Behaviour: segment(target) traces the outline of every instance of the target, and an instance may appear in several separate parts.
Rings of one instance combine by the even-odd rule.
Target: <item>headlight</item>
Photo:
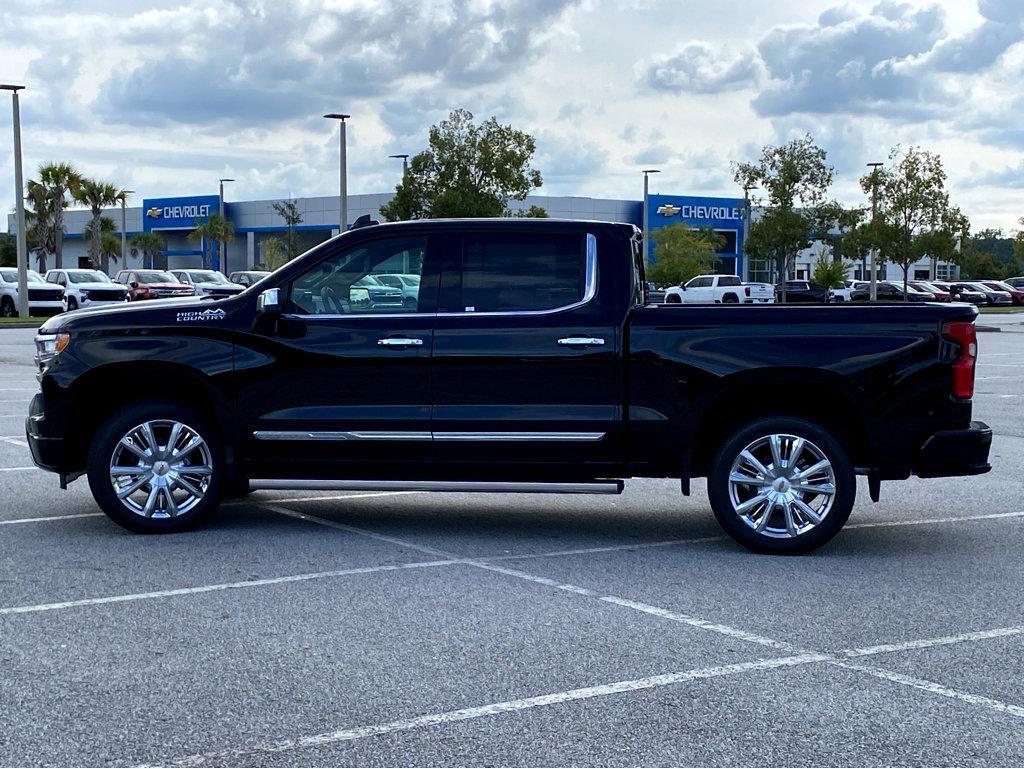
[[[37,352],[36,358],[39,363],[44,363],[54,358],[66,348],[70,340],[70,335],[66,332],[59,332],[55,334],[38,334],[35,339]]]

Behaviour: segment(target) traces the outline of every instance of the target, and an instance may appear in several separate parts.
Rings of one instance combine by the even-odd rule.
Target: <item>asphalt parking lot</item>
[[[130,535],[99,514],[83,478],[62,493],[55,477],[31,468],[22,427],[34,383],[31,330],[0,330],[0,765],[200,764],[212,765],[1023,765],[1024,754],[1024,316],[1000,316],[1001,333],[981,334],[975,414],[994,428],[993,471],[984,477],[883,483],[881,504],[870,504],[864,484],[849,525],[830,545],[806,557],[756,557],[721,535],[699,483],[686,499],[672,481],[631,481],[622,497],[262,492],[224,507],[212,524],[192,533],[155,537]]]

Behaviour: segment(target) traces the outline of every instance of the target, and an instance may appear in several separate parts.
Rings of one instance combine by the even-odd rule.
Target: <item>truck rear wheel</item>
[[[801,418],[779,417],[763,419],[738,430],[726,440],[714,460],[708,479],[709,496],[716,518],[727,533],[742,545],[761,553],[796,554],[810,551],[828,542],[845,524],[852,510],[856,492],[855,474],[847,452],[841,443],[822,427]]]
[[[169,533],[191,528],[215,510],[222,498],[225,469],[222,448],[216,431],[198,413],[173,403],[153,401],[136,405],[112,416],[99,429],[89,451],[87,466],[90,487],[96,501],[109,518],[127,529],[142,533]]]

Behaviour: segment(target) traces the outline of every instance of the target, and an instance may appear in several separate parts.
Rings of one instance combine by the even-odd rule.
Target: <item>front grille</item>
[[[208,295],[215,297],[225,297],[232,296],[236,295],[241,292],[241,289],[212,289],[208,291]]]
[[[29,288],[28,295],[30,301],[58,301],[62,299],[63,295],[63,290],[59,289],[35,289]]]
[[[119,301],[123,300],[125,296],[125,292],[120,290],[99,290],[93,289],[88,291],[88,298],[93,301]]]

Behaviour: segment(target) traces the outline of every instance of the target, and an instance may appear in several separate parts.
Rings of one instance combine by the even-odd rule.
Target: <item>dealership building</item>
[[[770,266],[764,262],[745,263],[744,236],[746,229],[743,198],[666,195],[649,195],[648,218],[650,231],[675,223],[713,230],[720,236],[716,272],[734,274],[752,281],[771,281]],[[197,222],[219,210],[220,200],[216,194],[166,198],[143,198],[142,205],[105,209],[103,215],[115,223],[115,235],[120,235],[124,215],[124,230],[129,238],[143,231],[160,234],[166,247],[156,266],[172,269],[201,267],[204,244],[188,239]],[[224,202],[224,214],[234,227],[234,239],[226,248],[226,255],[213,254],[214,266],[225,273],[261,266],[265,245],[270,238],[281,238],[287,234],[285,222],[273,207],[281,199]],[[628,222],[642,227],[644,201],[581,197],[530,196],[523,201],[511,201],[513,211],[533,205],[543,207],[551,218]],[[294,228],[301,252],[338,234],[339,198],[335,196],[297,198],[294,202],[303,220]],[[90,267],[83,233],[92,216],[88,210],[70,209],[65,214],[64,267]],[[393,197],[393,193],[349,195],[348,204],[349,225],[364,214],[381,221],[379,208]],[[817,242],[796,258],[794,278],[810,278],[814,262],[827,246]],[[111,270],[142,267],[141,258],[129,255],[126,260],[111,262]],[[928,277],[927,259],[911,267],[910,277]],[[940,262],[938,278],[956,277],[956,267]],[[892,278],[903,277],[900,268],[887,265]],[[861,264],[851,269],[850,278],[861,278]],[[16,231],[13,213],[8,218],[8,232]],[[755,206],[750,213],[752,221],[758,219],[759,211]],[[880,267],[880,277],[885,277],[886,266]],[[39,267],[33,256],[30,266]]]

